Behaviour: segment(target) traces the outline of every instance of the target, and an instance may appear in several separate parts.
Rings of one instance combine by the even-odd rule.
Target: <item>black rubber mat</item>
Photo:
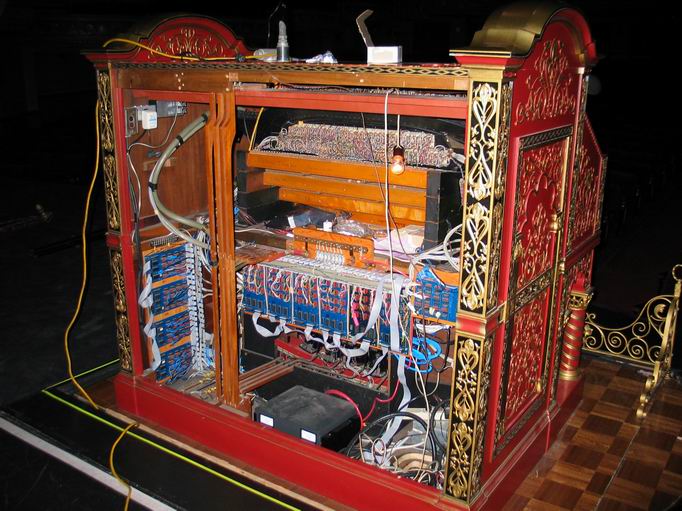
[[[136,429],[136,434],[148,439],[163,448],[156,447],[129,436],[125,437],[116,448],[115,465],[117,472],[139,489],[162,500],[179,509],[246,509],[270,510],[293,509],[315,509],[310,506],[207,461]],[[108,471],[108,458],[111,447],[120,432],[112,426],[97,420],[95,416],[122,427],[127,425],[88,407],[67,392],[51,389],[50,395],[43,392],[5,407],[1,412],[4,418],[90,463]],[[70,487],[71,479],[65,475],[62,491],[69,495],[92,495],[98,493],[93,489],[80,490],[82,486]],[[109,508],[98,501],[93,503],[98,509]],[[122,503],[123,498],[112,492],[114,500]],[[231,482],[209,472],[215,471],[227,477]],[[163,447],[177,453],[180,457],[164,452]],[[207,470],[195,466],[187,460],[203,465]],[[93,415],[77,410],[74,406],[82,409]],[[103,494],[112,491],[103,487]],[[38,473],[42,469],[36,465]]]

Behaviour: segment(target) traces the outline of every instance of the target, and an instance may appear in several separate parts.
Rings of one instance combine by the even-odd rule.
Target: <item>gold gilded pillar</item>
[[[120,237],[121,223],[118,174],[115,153],[115,139],[111,79],[109,69],[99,69],[96,76],[98,96],[99,126],[100,137],[99,141],[101,153],[107,225],[109,233],[115,237]],[[133,360],[127,308],[123,258],[120,247],[110,250],[110,261],[114,298],[114,306],[116,329],[116,336],[121,369],[128,372],[133,372]]]
[[[464,210],[461,249],[461,281],[458,308],[458,325],[455,343],[449,436],[445,472],[445,494],[468,503],[472,502],[480,489],[493,347],[497,329],[488,330],[488,319],[499,313],[498,285],[506,176],[510,108],[512,84],[503,80],[503,66],[470,68],[469,105],[467,128],[467,157],[465,175]]]

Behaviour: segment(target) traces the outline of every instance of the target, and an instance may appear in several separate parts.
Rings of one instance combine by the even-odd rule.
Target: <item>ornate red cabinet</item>
[[[121,374],[115,379],[117,407],[145,421],[171,429],[282,479],[352,507],[373,509],[498,508],[546,449],[580,398],[581,382],[576,369],[582,326],[579,313],[589,299],[593,248],[598,243],[605,164],[585,112],[589,71],[596,62],[595,48],[585,21],[577,11],[557,4],[516,4],[493,13],[467,49],[452,50],[458,64],[443,66],[361,66],[255,62],[245,45],[217,21],[200,17],[175,17],[138,32],[133,45],[87,55],[97,68],[102,152]],[[250,148],[234,145],[238,110],[272,107],[450,119],[462,122],[464,156],[462,210],[462,233],[459,259],[457,319],[447,327],[452,336],[449,413],[441,480],[431,488],[274,431],[253,421],[240,370],[239,322],[236,311],[233,184],[241,150],[250,163],[264,160]],[[166,198],[187,214],[205,214],[210,246],[212,297],[204,303],[215,361],[214,402],[206,402],[156,381],[150,368],[154,357],[142,328],[146,316],[138,305],[141,241],[159,234],[159,222],[140,189],[131,195],[135,176],[126,116],[130,109],[149,101],[183,102],[192,115],[207,112],[205,134],[191,141],[184,172],[173,174],[179,192]],[[320,174],[357,180],[343,189],[356,201],[358,218],[372,217],[366,197],[354,197],[366,169],[353,163],[324,162],[311,163]],[[262,179],[294,183],[294,176],[281,177],[299,164],[295,158]],[[410,223],[430,207],[416,200],[412,209],[396,207]],[[408,188],[420,182],[413,170],[390,182]],[[141,159],[134,164],[150,172]]]

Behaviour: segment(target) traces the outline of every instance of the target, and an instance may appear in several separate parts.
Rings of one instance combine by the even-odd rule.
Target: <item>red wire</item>
[[[384,403],[388,403],[392,401],[396,397],[398,388],[400,386],[396,383],[394,390],[391,396],[387,399],[375,398],[369,411],[366,415],[362,420],[363,424],[371,416],[375,409],[377,402]]]
[[[360,420],[360,430],[364,429],[364,421],[362,415],[358,406],[350,397],[341,391],[335,389],[331,389],[324,392],[327,394],[336,396],[346,400],[353,406]]]

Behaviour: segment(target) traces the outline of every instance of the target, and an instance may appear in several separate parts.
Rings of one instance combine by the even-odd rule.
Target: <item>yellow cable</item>
[[[129,483],[122,479],[119,475],[115,469],[114,462],[114,453],[117,446],[123,438],[128,432],[131,428],[137,426],[137,423],[132,423],[125,427],[121,432],[113,444],[110,451],[109,458],[109,466],[111,471],[113,475],[121,484],[127,488],[127,495],[124,507],[124,511],[127,511],[131,500],[132,488]]]
[[[94,408],[98,409],[98,407],[90,396],[78,382],[73,374],[71,357],[69,347],[69,335],[77,319],[80,312],[87,283],[87,256],[86,233],[91,198],[98,173],[100,153],[99,111],[100,105],[98,100],[95,111],[96,139],[96,155],[93,175],[87,195],[81,235],[82,249],[82,281],[75,311],[64,333],[64,348],[67,364],[67,369],[69,378],[78,390],[90,403]]]
[[[116,42],[120,42],[132,45],[146,50],[154,54],[168,58],[177,60],[194,61],[213,61],[232,60],[236,60],[236,57],[207,57],[203,58],[192,56],[183,56],[170,54],[159,50],[154,49],[146,45],[129,39],[121,38],[112,38],[103,43],[103,47],[106,47],[110,44]],[[246,59],[254,59],[259,57],[252,55],[242,56]]]
[[[195,468],[202,470],[224,481],[232,484],[244,490],[276,504],[290,511],[300,511],[300,508],[291,505],[281,501],[274,497],[249,486],[182,454],[172,450],[134,432],[128,432],[129,436],[164,453],[184,462]],[[106,425],[118,431],[123,431],[122,427],[110,421],[55,394],[44,388],[41,392],[45,395],[75,411],[84,415],[98,422]]]
[[[249,147],[249,151],[251,151],[253,147],[255,137],[260,119],[264,109],[265,108],[261,107],[258,114],[252,133],[250,142]]]

